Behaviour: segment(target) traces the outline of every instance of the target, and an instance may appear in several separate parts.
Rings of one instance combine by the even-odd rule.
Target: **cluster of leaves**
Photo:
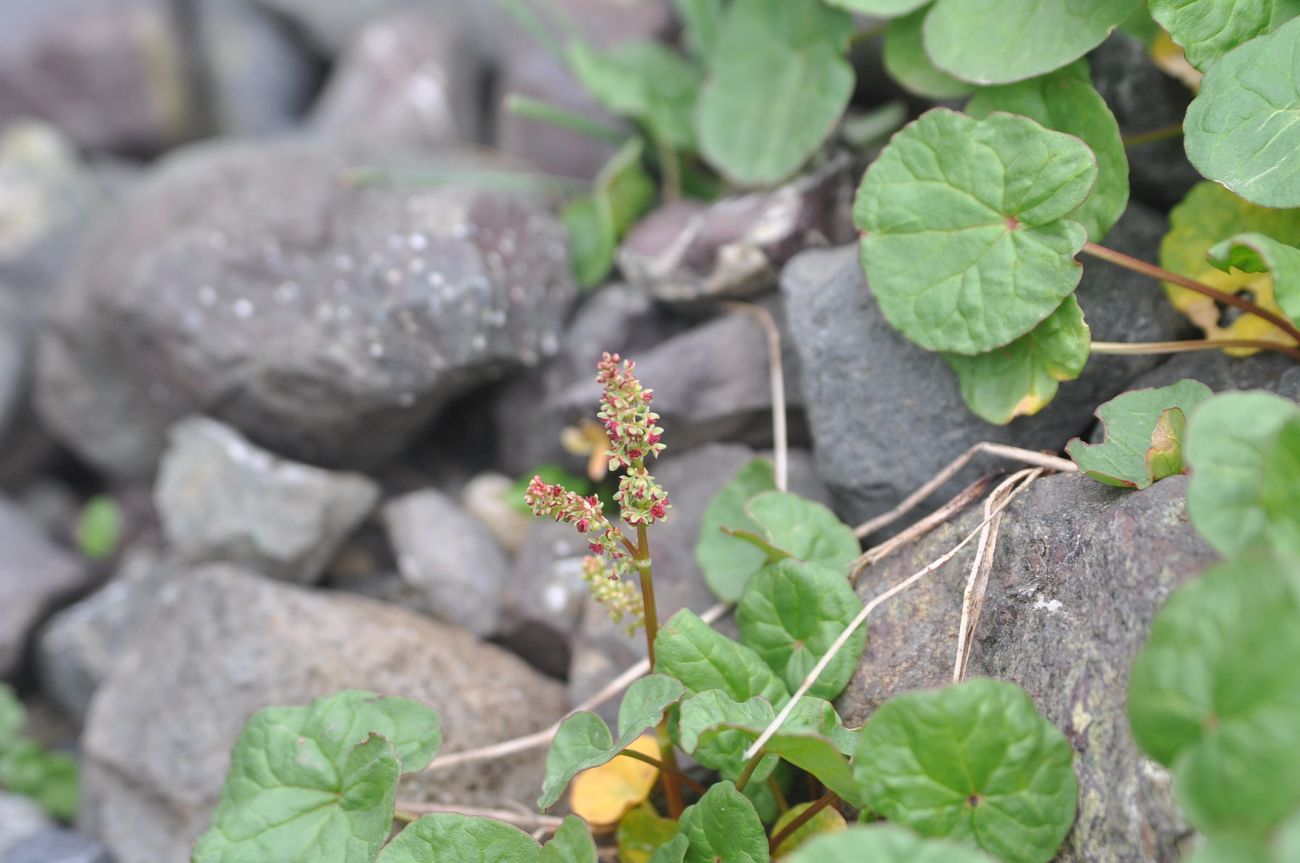
[[[1092,447],[1074,440],[1068,450],[1085,473],[1107,484],[1139,488],[1190,469],[1186,507],[1195,528],[1227,560],[1174,594],[1153,622],[1150,638],[1131,670],[1130,715],[1134,735],[1147,754],[1173,770],[1175,794],[1191,822],[1210,838],[1194,859],[1199,863],[1250,861],[1284,863],[1300,852],[1300,608],[1300,405],[1266,392],[1241,392],[1212,396],[1206,386],[1187,379],[1171,386],[1125,393],[1097,411],[1106,424],[1106,441]]]
[[[70,821],[76,813],[78,793],[78,770],[76,760],[69,754],[45,749],[25,735],[26,712],[22,703],[8,686],[0,683],[0,788],[32,798],[47,811],[61,820]]]

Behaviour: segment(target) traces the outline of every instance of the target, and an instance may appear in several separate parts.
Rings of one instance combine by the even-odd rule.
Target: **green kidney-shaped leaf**
[[[955,838],[977,846],[1007,863],[1046,863],[1054,857],[1074,819],[1078,786],[1072,766],[1072,750],[1061,732],[1039,714],[1028,694],[1013,684],[987,679],[976,679],[940,690],[907,693],[891,699],[879,708],[862,729],[854,769],[872,810],[925,836]]]
[[[943,354],[944,359],[958,376],[961,393],[969,409],[984,420],[996,424],[1006,424],[1016,417],[1033,415],[1052,401],[1061,382],[1076,379],[1082,372],[1090,355],[1091,334],[1076,300],[1070,295],[1055,312],[1029,332],[1003,347],[978,355]]]
[[[633,683],[628,689],[620,706],[618,721],[619,735],[616,741],[603,719],[594,713],[583,711],[572,714],[563,721],[554,738],[547,758],[543,792],[538,802],[538,808],[544,811],[555,803],[575,776],[581,771],[605,764],[626,748],[648,728],[658,723],[665,709],[682,698],[687,691],[680,681],[661,674],[652,674]]]
[[[1184,451],[1192,474],[1187,493],[1187,511],[1195,527],[1216,550],[1229,557],[1262,546],[1274,546],[1300,556],[1300,545],[1291,541],[1299,529],[1300,513],[1287,505],[1288,494],[1276,490],[1300,482],[1295,460],[1287,458],[1288,436],[1282,436],[1283,428],[1300,418],[1300,406],[1278,396],[1262,392],[1224,393],[1205,402],[1191,417]]]
[[[1199,70],[1205,71],[1227,52],[1244,43],[1274,29],[1300,13],[1300,3],[1295,0],[1150,0],[1151,15],[1169,34],[1172,40],[1182,48],[1188,61]]]
[[[1170,386],[1129,391],[1101,405],[1096,412],[1105,430],[1105,440],[1098,444],[1089,444],[1076,437],[1066,447],[1067,453],[1088,476],[1106,484],[1121,487],[1144,489],[1160,479],[1184,472],[1183,442],[1185,424],[1193,409],[1212,396],[1210,388],[1196,380],[1184,379]]]
[[[1096,160],[1089,148],[1075,137],[1045,129],[1034,120],[998,112],[981,121],[944,109],[933,109],[899,132],[867,171],[855,204],[855,220],[864,233],[861,249],[862,264],[885,317],[908,338],[927,349],[970,355],[990,351],[1022,336],[1055,311],[1078,284],[1082,270],[1073,257],[1087,240],[1084,227],[1068,218],[1090,194],[1097,176]]]
[[[598,855],[596,846],[590,831],[584,821],[576,816],[568,815],[563,821],[559,829],[540,851],[539,863],[598,863]]]
[[[843,832],[820,837],[811,841],[786,858],[786,863],[914,863],[995,863],[993,858],[966,846],[942,840],[923,839],[900,827],[893,825],[874,825],[870,826],[854,826]]]
[[[931,99],[947,99],[968,95],[976,89],[975,85],[958,79],[935,67],[924,50],[922,28],[929,8],[922,8],[889,22],[884,39],[883,58],[886,70],[894,80],[911,93]]]
[[[767,863],[770,859],[766,834],[753,804],[728,780],[713,785],[698,802],[684,810],[680,820],[681,835],[687,838],[689,847],[684,859],[686,863]]]
[[[746,766],[745,750],[754,739],[730,728],[718,726],[755,726],[762,729],[775,718],[775,710],[766,699],[755,697],[739,703],[720,690],[713,689],[701,692],[683,701],[680,711],[679,734],[682,749],[703,765],[719,772],[725,780],[737,781]],[[754,783],[762,783],[776,767],[777,758],[764,758],[759,762],[750,779]],[[701,736],[711,729],[715,731],[705,741]]]
[[[1122,22],[1138,10],[1141,0],[1036,0],[1030,4],[1020,0],[937,0],[924,25],[925,46],[935,65],[961,79],[981,84],[1011,83],[1054,71],[1077,59],[1101,43]]]
[[[656,849],[650,858],[649,863],[684,863],[689,847],[689,839],[679,832],[672,840]]]
[[[1129,171],[1127,158],[1117,122],[1103,99],[1092,84],[1086,62],[1079,61],[1056,72],[1015,84],[983,89],[971,99],[965,110],[970,116],[981,119],[996,111],[1017,114],[1035,120],[1047,128],[1079,137],[1092,150],[1097,159],[1098,173],[1094,192],[1069,216],[1084,226],[1091,241],[1100,242],[1126,209],[1129,195]]]
[[[674,149],[693,150],[692,114],[702,75],[697,68],[664,44],[647,41],[633,41],[607,52],[600,52],[581,42],[573,43],[566,51],[570,66],[579,80],[595,99],[611,112],[640,122],[656,140]]]
[[[743,702],[755,696],[761,696],[778,709],[788,700],[788,692],[782,682],[754,651],[717,632],[689,609],[682,609],[661,627],[655,640],[656,672],[676,678],[693,694],[719,688],[737,702]]]
[[[794,691],[862,608],[862,603],[841,570],[791,559],[767,566],[751,579],[739,604],[736,615],[741,643],[753,649],[782,680],[790,691]],[[808,694],[827,699],[834,699],[848,683],[866,646],[866,630],[861,626],[831,661],[810,689]]]
[[[699,536],[695,550],[695,557],[706,583],[717,597],[730,603],[739,599],[749,578],[765,564],[767,556],[753,545],[723,532],[722,527],[759,533],[763,530],[750,516],[746,509],[747,502],[758,493],[776,490],[772,462],[759,457],[743,467],[732,480],[714,495],[701,518]]]
[[[825,0],[831,4],[857,13],[887,17],[894,17],[910,13],[928,4],[931,0]]]
[[[1222,564],[1174,593],[1154,621],[1148,642],[1134,663],[1130,678],[1129,713],[1134,736],[1145,751],[1174,770],[1176,797],[1192,822],[1207,830],[1244,832],[1262,836],[1300,805],[1300,567],[1257,554]]]
[[[649,803],[642,803],[630,811],[620,820],[617,830],[617,846],[621,863],[647,863],[656,850],[673,841],[678,834],[677,822],[660,816]]]
[[[776,756],[809,773],[851,805],[857,807],[865,806],[865,798],[862,784],[855,776],[849,761],[829,739],[813,732],[797,729],[777,731],[764,745],[763,752]],[[730,731],[743,735],[747,746],[752,744],[764,730],[764,726],[732,726],[708,730],[701,735],[702,745],[710,743],[712,737]]]
[[[1300,206],[1300,18],[1296,18],[1269,34],[1251,40],[1220,58],[1204,76],[1199,93],[1190,106],[1184,122],[1186,152],[1193,165],[1207,178],[1218,181],[1245,198],[1262,206],[1283,208]]]
[[[194,855],[195,863],[238,863],[242,861],[287,860],[330,862],[373,861],[391,826],[397,781],[401,772],[423,769],[435,754],[441,738],[436,713],[417,702],[347,690],[303,707],[264,708],[249,719],[236,743],[229,772],[210,829],[201,837]]]
[[[725,0],[673,0],[678,16],[681,21],[687,47],[698,58],[707,58],[714,48],[725,9]]]
[[[1300,810],[1276,831],[1270,841],[1241,834],[1225,834],[1212,836],[1198,851],[1186,859],[1187,863],[1297,863],[1300,859]]]
[[[734,183],[748,186],[773,184],[795,173],[831,133],[847,105],[854,86],[854,70],[844,57],[853,26],[851,15],[814,0],[734,0],[723,19],[711,59],[709,80],[701,91],[695,119],[700,151],[711,165]]]
[[[1256,273],[1267,272],[1272,275],[1275,301],[1284,313],[1293,323],[1300,324],[1300,249],[1259,233],[1244,233],[1230,238],[1211,248],[1209,255],[1210,262],[1226,273],[1234,269]]]
[[[520,829],[497,820],[450,813],[437,813],[423,816],[406,827],[380,854],[377,863],[538,863],[542,850],[536,841]],[[292,858],[262,858],[267,860]],[[582,858],[562,858],[577,860]]]
[[[838,571],[847,578],[847,568],[860,554],[860,545],[851,528],[845,524],[826,506],[793,493],[773,491],[761,493],[750,498],[745,508],[771,545],[802,561],[819,564]]]

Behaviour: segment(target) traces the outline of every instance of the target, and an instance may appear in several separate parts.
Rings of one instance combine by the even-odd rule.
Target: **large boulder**
[[[1003,518],[983,609],[970,654],[968,676],[989,676],[1018,683],[1072,743],[1080,786],[1078,818],[1058,862],[1132,863],[1177,859],[1189,831],[1172,799],[1168,775],[1138,751],[1127,721],[1128,671],[1168,593],[1212,562],[1216,555],[1193,530],[1184,511],[1185,476],[1167,479],[1140,493],[1113,489],[1076,474],[1041,478],[1012,503]],[[848,725],[859,725],[887,698],[914,688],[944,685],[951,681],[965,586],[977,544],[972,542],[948,564],[880,607],[868,622],[868,648],[853,678],[837,704]],[[863,574],[857,590],[865,600],[878,595],[936,559],[981,523],[982,508],[976,507]]]
[[[172,427],[154,491],[155,503],[168,543],[187,560],[196,563],[215,561],[237,562],[273,577],[306,584],[317,581],[339,546],[372,510],[379,498],[379,486],[363,474],[335,472],[282,459],[250,443],[231,427],[204,417],[188,417]]]
[[[992,425],[969,412],[960,393],[956,377],[938,353],[928,352],[908,341],[888,323],[871,293],[854,246],[835,250],[806,252],[787,265],[782,282],[789,325],[802,376],[804,401],[820,471],[831,489],[841,516],[856,523],[886,511],[972,445],[985,440],[1038,449],[1060,450],[1071,437],[1087,432],[1097,405],[1124,390],[1128,381],[1159,363],[1159,357],[1093,356],[1080,379],[1062,384],[1054,402],[1034,417],[1021,417],[1004,426]],[[1077,295],[1095,339],[1111,341],[1160,341],[1179,337],[1187,328],[1186,320],[1169,305],[1158,283],[1108,264],[1089,260]],[[1114,231],[1114,247],[1151,260],[1164,230],[1163,219],[1134,203]],[[963,480],[954,480],[940,493],[955,494]]]
[[[79,828],[107,843],[118,863],[183,863],[209,819],[228,768],[231,749],[245,721],[255,711],[271,704],[300,704],[343,689],[356,688],[421,700],[439,711],[444,734],[443,752],[454,752],[536,731],[557,719],[565,709],[563,688],[532,671],[520,660],[465,633],[395,607],[343,594],[319,594],[259,577],[225,564],[195,569],[160,593],[151,619],[141,626],[93,701],[83,741],[84,757]],[[543,753],[534,753],[420,775],[404,781],[401,798],[493,806],[530,805],[540,788]]]
[[[117,476],[140,477],[152,472],[170,422],[187,413],[208,413],[285,457],[330,466],[371,466],[399,452],[450,398],[515,366],[534,364],[556,349],[560,324],[575,294],[563,227],[535,200],[451,183],[434,187],[358,181],[348,152],[318,141],[286,140],[261,144],[228,143],[197,146],[169,158],[92,241],[65,287],[53,327],[42,339],[38,360],[38,406],[49,427],[89,462]],[[478,159],[449,157],[442,166],[452,171],[480,164]]]

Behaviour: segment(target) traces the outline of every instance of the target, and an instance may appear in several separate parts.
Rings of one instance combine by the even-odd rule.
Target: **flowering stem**
[[[658,632],[659,622],[653,584],[652,568],[646,524],[637,524],[637,542],[634,557],[640,576],[644,613],[644,626],[651,671],[655,670],[655,642]],[[661,773],[669,817],[678,819],[684,809],[681,791],[678,781],[679,770],[676,762],[674,750],[668,728],[668,717],[665,711],[656,728],[656,735],[662,761],[666,768]]]

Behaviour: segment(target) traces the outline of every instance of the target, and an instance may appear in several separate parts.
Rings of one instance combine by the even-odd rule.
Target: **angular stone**
[[[702,612],[718,602],[704,582],[694,556],[702,517],[713,496],[759,453],[740,445],[709,444],[674,456],[670,437],[665,436],[671,447],[659,461],[650,466],[659,483],[668,491],[672,504],[668,519],[650,532],[656,598],[661,623],[683,607]],[[613,623],[602,606],[588,599],[573,651],[569,672],[569,698],[576,705],[597,692],[645,654],[644,632],[629,637],[621,626]],[[828,500],[825,488],[817,476],[810,456],[797,450],[790,452],[789,490],[822,503]],[[606,706],[606,711],[616,716],[617,700]]]
[[[515,562],[506,596],[500,642],[548,675],[561,679],[568,678],[571,658],[571,641],[579,630],[589,595],[588,585],[583,576],[582,560],[589,552],[585,541],[570,525],[533,518]]]
[[[103,844],[74,831],[61,829],[49,829],[33,835],[11,848],[6,856],[0,857],[0,863],[114,863],[108,850]]]
[[[518,554],[533,520],[528,513],[519,509],[523,499],[516,490],[516,483],[505,475],[493,473],[482,473],[471,479],[462,490],[461,497],[465,509],[489,529],[503,549],[512,556]]]
[[[560,323],[576,293],[563,228],[538,202],[518,196],[452,184],[435,187],[356,181],[348,152],[322,142],[291,139],[264,143],[219,143],[190,148],[168,159],[83,254],[60,302],[56,326],[41,339],[37,402],[49,427],[89,462],[114,475],[140,477],[151,473],[170,422],[188,413],[209,413],[285,457],[330,466],[370,466],[399,453],[447,400],[518,365],[534,363],[557,348]],[[463,155],[438,163],[452,171],[483,164]]]
[[[0,790],[0,863],[7,863],[9,853],[16,847],[28,839],[54,827],[53,823],[38,804],[27,797]]]
[[[1167,773],[1138,751],[1127,722],[1128,671],[1168,593],[1215,560],[1215,554],[1193,530],[1184,511],[1185,476],[1171,477],[1140,493],[1111,488],[1076,474],[1041,478],[1013,502],[1003,518],[983,609],[971,651],[967,675],[1007,679],[1025,688],[1041,710],[1072,742],[1080,785],[1078,819],[1057,861],[1128,863],[1177,859],[1190,832],[1173,801]],[[948,564],[881,606],[868,621],[868,650],[837,706],[849,726],[860,724],[887,698],[914,688],[945,685],[951,681],[965,586],[974,557],[973,541]],[[980,524],[983,508],[975,507],[864,573],[857,590],[864,599],[875,597],[940,556]]]
[[[1003,442],[1031,449],[1060,450],[1070,438],[1088,431],[1096,406],[1126,389],[1128,381],[1159,363],[1160,357],[1093,356],[1079,380],[1063,383],[1053,403],[1035,416],[1017,418],[1004,427],[988,423],[970,413],[961,396],[955,375],[938,354],[925,351],[904,338],[884,319],[863,275],[856,246],[809,252],[794,259],[783,274],[782,285],[794,348],[798,351],[806,409],[819,469],[832,491],[840,516],[855,524],[888,510],[970,446],[981,441]],[[1160,341],[1179,338],[1188,330],[1186,320],[1169,305],[1156,282],[1105,263],[1088,260],[1077,296],[1096,341]],[[1138,257],[1153,261],[1164,220],[1133,203],[1114,231],[1113,246]],[[939,490],[940,497],[954,495],[970,478],[965,474]]]
[[[1158,366],[1133,380],[1130,389],[1166,386],[1184,378],[1191,378],[1205,384],[1216,392],[1259,389],[1300,401],[1300,369],[1292,359],[1278,353],[1262,352],[1245,358],[1231,357],[1219,351],[1200,351],[1173,355]]]
[[[189,562],[226,561],[240,563],[275,578],[302,583],[315,583],[340,545],[373,508],[379,497],[379,486],[361,474],[333,472],[285,460],[254,445],[228,426],[204,417],[188,417],[171,427],[169,448],[163,457],[153,497],[169,544]]]
[[[425,489],[390,501],[383,507],[383,518],[399,570],[404,580],[420,594],[429,613],[445,623],[461,627],[481,637],[493,634],[498,628],[504,588],[509,578],[510,561],[493,535],[482,523],[464,510],[450,497],[435,489]]]
[[[719,299],[747,299],[775,288],[781,267],[794,255],[808,248],[850,242],[856,234],[851,215],[854,181],[848,156],[838,156],[815,171],[774,190],[731,196],[710,205],[691,200],[666,204],[637,223],[620,246],[617,264],[630,283],[645,287],[657,300],[670,303],[696,303]]]
[[[56,604],[84,586],[86,577],[81,561],[49,541],[36,523],[10,501],[0,497],[0,679],[9,679],[20,669],[30,632]]]
[[[298,704],[351,687],[421,700],[439,711],[444,735],[443,752],[454,752],[536,731],[560,717],[565,707],[562,687],[539,676],[518,659],[467,634],[403,610],[344,594],[320,594],[261,578],[229,565],[199,567],[163,590],[157,612],[138,631],[93,702],[83,742],[84,760],[79,828],[107,844],[118,863],[185,863],[196,837],[206,828],[228,768],[231,749],[247,717],[271,704]],[[536,800],[545,756],[540,750],[515,757],[423,774],[404,781],[399,798],[489,806],[529,805]]]
[[[169,3],[164,0],[8,0],[0,6],[0,127],[20,118],[39,117],[59,127],[83,148],[155,152],[182,139],[195,127],[188,108],[192,101],[180,39]]]

